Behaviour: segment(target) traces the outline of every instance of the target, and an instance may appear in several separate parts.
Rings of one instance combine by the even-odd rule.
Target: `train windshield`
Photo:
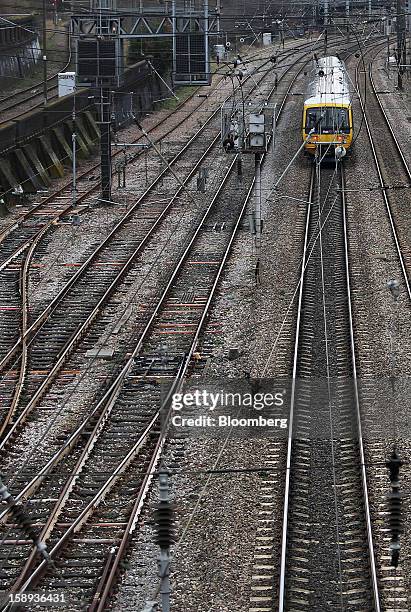
[[[316,133],[330,134],[339,133],[344,133],[348,134],[350,131],[348,109],[335,107],[324,107],[322,108],[311,108],[307,110],[306,119],[306,132],[308,133],[314,128]]]

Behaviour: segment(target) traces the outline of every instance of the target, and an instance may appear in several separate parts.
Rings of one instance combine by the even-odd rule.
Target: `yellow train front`
[[[302,133],[305,151],[312,155],[319,154],[323,156],[335,156],[337,151],[340,158],[351,147],[353,140],[353,121],[352,104],[346,70],[344,64],[338,57],[328,56],[319,59],[315,59],[312,76],[308,89],[304,104],[302,124]]]

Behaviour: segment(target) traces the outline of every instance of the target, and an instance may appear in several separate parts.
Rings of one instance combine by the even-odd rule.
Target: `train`
[[[344,156],[353,144],[353,110],[347,73],[344,63],[337,56],[328,56],[320,58],[314,57],[312,72],[304,103],[302,122],[302,135],[305,152],[310,155],[320,154],[326,156],[335,155]]]

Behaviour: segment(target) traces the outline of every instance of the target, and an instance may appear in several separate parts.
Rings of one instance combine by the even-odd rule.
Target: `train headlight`
[[[340,160],[344,158],[346,154],[346,150],[344,147],[340,146],[335,149],[335,156],[337,160]]]

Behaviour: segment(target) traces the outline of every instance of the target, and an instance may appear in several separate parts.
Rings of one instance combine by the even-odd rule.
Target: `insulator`
[[[392,537],[395,538],[401,533],[402,518],[401,513],[401,494],[398,492],[391,492],[388,496],[389,516],[388,520],[391,532]]]
[[[34,541],[37,539],[37,534],[33,527],[31,520],[20,505],[14,505],[11,509],[12,514],[15,520],[30,539]]]
[[[169,548],[174,541],[173,519],[174,513],[172,505],[166,501],[161,501],[158,506],[155,512],[156,528],[157,533],[156,542],[161,548]]]
[[[397,453],[396,449],[394,449],[389,461],[385,463],[389,471],[389,477],[391,482],[397,482],[399,478],[399,472],[401,467],[403,463]]]
[[[392,549],[391,556],[391,566],[397,568],[399,564],[400,551],[400,547],[399,546]]]

